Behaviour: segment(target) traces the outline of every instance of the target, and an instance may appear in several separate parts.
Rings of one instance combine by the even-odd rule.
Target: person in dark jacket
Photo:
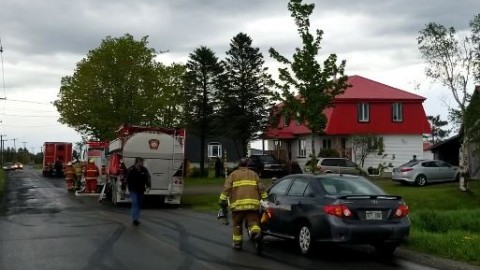
[[[222,163],[220,158],[218,157],[216,157],[215,164],[215,177],[217,178],[224,177],[224,167]]]
[[[141,203],[142,203],[145,191],[151,187],[151,179],[150,175],[148,171],[144,166],[144,160],[139,157],[135,159],[135,164],[129,168],[126,175],[126,179],[131,200],[132,204],[132,211],[131,213],[134,225],[137,226],[141,223],[139,221],[140,215]]]

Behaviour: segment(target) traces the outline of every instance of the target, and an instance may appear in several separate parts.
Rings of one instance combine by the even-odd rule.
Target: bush
[[[326,158],[330,157],[332,158],[336,158],[340,157],[339,152],[334,149],[327,149],[323,148],[325,149],[321,149],[318,155],[320,157]]]

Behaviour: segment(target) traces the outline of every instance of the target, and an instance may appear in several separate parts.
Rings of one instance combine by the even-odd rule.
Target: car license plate
[[[366,211],[366,219],[369,220],[382,220],[382,211]]]

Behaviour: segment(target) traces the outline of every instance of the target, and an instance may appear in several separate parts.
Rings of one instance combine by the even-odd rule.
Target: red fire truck
[[[72,143],[64,142],[45,142],[43,146],[43,176],[50,176],[63,177],[63,168],[67,163],[72,161]]]
[[[103,186],[106,182],[107,176],[106,168],[107,164],[106,152],[108,152],[109,142],[99,141],[89,141],[85,143],[80,154],[80,160],[86,164],[89,160],[93,160],[95,164],[100,171],[100,175],[97,180],[98,191],[100,191]]]

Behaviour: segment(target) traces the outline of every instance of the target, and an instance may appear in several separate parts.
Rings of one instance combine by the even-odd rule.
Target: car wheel
[[[374,246],[377,254],[384,257],[389,257],[393,256],[393,254],[398,246],[398,244],[390,243],[381,243],[383,244],[378,244]]]
[[[296,239],[297,244],[300,252],[305,255],[309,254],[311,252],[313,244],[313,237],[311,227],[306,223],[302,223],[298,228]]]
[[[425,175],[421,174],[417,176],[415,181],[418,186],[425,186],[427,183],[427,179]]]

